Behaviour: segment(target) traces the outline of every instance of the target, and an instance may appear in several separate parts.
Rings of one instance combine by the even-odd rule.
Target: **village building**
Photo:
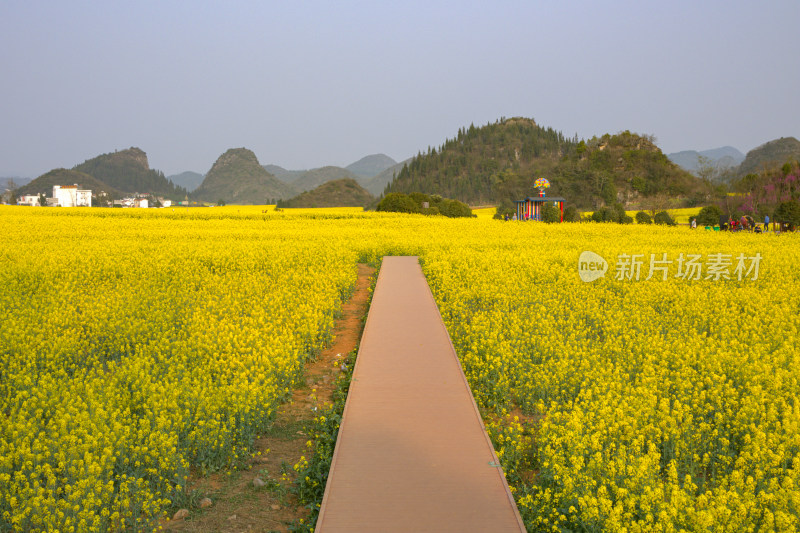
[[[134,208],[149,208],[149,201],[147,198],[139,197],[128,197],[113,201],[113,207]]]
[[[40,206],[40,197],[37,195],[21,195],[17,200],[17,205],[32,206]]]
[[[53,187],[53,194],[52,198],[48,198],[48,205],[60,207],[92,207],[92,194],[91,190],[80,190],[77,185],[62,186],[57,185]]]

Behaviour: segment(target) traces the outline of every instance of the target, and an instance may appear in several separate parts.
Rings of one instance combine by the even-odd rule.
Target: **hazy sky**
[[[371,153],[384,153],[400,161],[454,136],[460,127],[515,116],[533,117],[539,124],[582,138],[625,130],[655,135],[664,153],[731,145],[744,152],[781,135],[800,137],[800,1],[580,1],[400,2],[300,1],[270,2],[1,0],[0,9],[0,176],[35,177],[55,167],[71,167],[102,153],[136,146],[147,152],[151,166],[168,174],[189,170],[205,173],[225,149],[244,146],[253,150],[262,164],[277,164],[289,169],[348,164]]]

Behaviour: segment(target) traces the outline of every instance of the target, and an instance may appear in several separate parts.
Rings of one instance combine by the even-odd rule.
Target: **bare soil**
[[[336,322],[333,342],[316,360],[307,364],[305,368],[306,385],[295,389],[291,400],[280,408],[273,426],[268,433],[257,440],[252,450],[257,454],[240,470],[217,473],[204,477],[193,474],[189,479],[188,492],[194,494],[188,517],[178,520],[162,520],[161,525],[164,531],[185,532],[287,532],[291,525],[308,516],[308,509],[301,505],[290,491],[295,477],[293,466],[303,456],[309,456],[307,444],[309,439],[304,430],[324,406],[331,403],[340,368],[334,361],[357,348],[361,336],[368,305],[370,281],[376,269],[359,263],[357,284],[350,300],[344,304],[341,318]],[[210,498],[211,506],[204,509],[199,507],[201,498]],[[258,476],[266,485],[256,488],[253,481]]]

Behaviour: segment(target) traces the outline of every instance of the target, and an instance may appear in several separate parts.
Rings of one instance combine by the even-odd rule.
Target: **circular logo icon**
[[[591,282],[597,279],[604,277],[608,269],[608,264],[604,258],[593,252],[589,251],[585,251],[580,254],[578,262],[578,272],[582,281],[587,282]]]

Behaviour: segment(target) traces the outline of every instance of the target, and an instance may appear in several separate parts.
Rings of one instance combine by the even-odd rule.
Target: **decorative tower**
[[[535,181],[534,186],[539,189],[539,196],[544,198],[545,194],[545,189],[550,187],[550,182],[545,178],[539,178]]]

